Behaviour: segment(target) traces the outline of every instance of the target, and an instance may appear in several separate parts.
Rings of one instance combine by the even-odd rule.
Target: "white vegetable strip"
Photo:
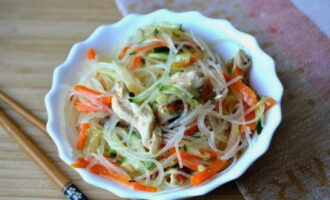
[[[181,155],[179,151],[179,144],[178,146],[179,141],[176,141],[174,145],[176,153],[176,154],[180,168],[183,168],[183,164]]]
[[[173,136],[167,143],[157,154],[157,156],[158,156],[164,153],[174,146],[174,143],[177,141],[181,141],[182,138],[184,134],[185,127],[180,127],[174,130],[177,133],[173,135]]]

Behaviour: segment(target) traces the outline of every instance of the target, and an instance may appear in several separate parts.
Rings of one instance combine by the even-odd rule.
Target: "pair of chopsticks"
[[[61,171],[59,171],[56,167],[45,155],[28,137],[5,113],[4,114],[0,108],[0,123],[7,132],[11,137],[30,157],[45,173],[54,184],[59,187],[67,198],[71,200],[89,200]],[[48,135],[45,122],[44,122],[36,117],[28,111],[19,105],[0,91],[0,100],[9,105],[13,109],[33,124],[38,128],[44,133]]]

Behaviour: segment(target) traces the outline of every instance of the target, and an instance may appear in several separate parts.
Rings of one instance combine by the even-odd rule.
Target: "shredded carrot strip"
[[[156,192],[157,190],[157,188],[153,186],[145,185],[142,184],[137,182],[135,182],[131,185],[133,185],[133,189],[147,192]]]
[[[270,98],[268,98],[265,103],[265,112],[269,109],[274,105],[276,104],[276,101],[274,99]]]
[[[237,65],[231,75],[233,78],[239,76],[244,76],[244,71],[239,67]]]
[[[84,159],[85,158],[80,157],[78,158],[77,158],[76,162],[70,165],[71,167],[76,168],[86,168],[90,162],[89,161]]]
[[[127,51],[130,47],[130,45],[128,45],[124,47],[121,51],[118,57],[119,59],[123,59]]]
[[[76,108],[79,112],[88,113],[92,113],[101,111],[102,110],[89,103],[84,103],[77,101],[75,101],[74,104]]]
[[[94,49],[92,48],[91,48],[87,50],[87,55],[90,60],[94,60],[96,56],[96,53]]]
[[[97,97],[102,94],[101,93],[95,90],[89,88],[83,85],[76,85],[74,88],[75,91],[91,95],[96,96],[97,99],[105,105],[108,105],[106,106],[111,107],[111,105],[112,97],[110,96]],[[96,112],[100,111],[96,109],[98,111],[88,111],[89,110],[94,110],[92,109],[87,109],[87,111],[81,111],[79,112]],[[90,104],[88,107],[92,107]],[[86,108],[86,107],[85,105],[84,108]]]
[[[87,131],[90,127],[90,124],[88,123],[84,123],[80,125],[80,130],[78,140],[76,144],[76,149],[81,150],[84,148],[84,145],[87,138]]]
[[[156,192],[157,188],[153,186],[145,185],[130,179],[130,178],[113,172],[111,171],[106,167],[98,163],[97,163],[89,169],[90,172],[108,179],[114,180],[123,184],[131,186],[133,189],[148,192]],[[72,167],[79,168],[86,168],[88,165],[89,163],[90,162],[82,158],[78,158],[76,162],[76,163],[71,164]]]
[[[131,63],[131,68],[134,69],[138,68],[139,66],[143,61],[144,60],[142,56],[138,56],[134,57]]]
[[[103,104],[109,106],[107,107],[111,107],[112,97],[113,96],[102,96],[104,97],[100,97],[99,99]]]
[[[246,104],[250,106],[254,106],[257,102],[257,97],[255,93],[251,88],[246,85],[240,80],[236,81],[236,82],[229,86],[232,90],[237,96],[241,96],[241,97]]]
[[[256,104],[258,102],[256,94],[250,87],[245,84],[244,84],[242,80],[239,80],[237,81],[228,87],[233,91],[233,92],[236,96],[240,96],[243,100],[243,102],[250,106],[252,106]],[[223,74],[227,82],[233,79],[238,76],[243,76],[244,74],[244,72],[238,67],[236,67],[232,74],[229,76],[226,74],[225,73]]]
[[[101,93],[92,89],[89,88],[83,85],[76,85],[74,88],[75,91],[85,93],[92,95],[100,95]]]
[[[195,186],[199,185],[210,178],[217,173],[222,170],[227,166],[228,162],[227,160],[221,160],[217,159],[216,161],[209,166],[207,168],[191,177],[191,185]]]
[[[250,112],[249,114],[245,115],[245,121],[249,121],[255,119],[256,115],[255,111]],[[256,129],[257,123],[258,122],[254,122],[246,125],[244,126],[247,127],[252,131]],[[244,133],[245,131],[244,127],[242,124],[240,127],[240,133]]]
[[[192,161],[188,159],[183,159],[182,162],[184,166],[194,171],[197,171],[198,169],[198,165],[199,167],[200,163]]]
[[[183,166],[184,166],[194,171],[197,171],[198,170],[198,166],[201,164],[199,163],[186,158],[182,158],[182,160]],[[173,160],[178,161],[178,159],[176,158]]]
[[[199,129],[197,123],[195,122],[194,124],[187,129],[185,130],[184,135],[188,136],[192,136],[193,135],[197,132],[199,131]]]

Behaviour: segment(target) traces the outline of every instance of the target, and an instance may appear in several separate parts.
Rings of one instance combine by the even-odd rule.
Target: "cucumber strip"
[[[134,97],[129,98],[128,100],[132,103],[138,103],[144,100],[149,97],[152,93],[153,92],[156,90],[160,89],[162,85],[161,85],[160,81],[155,82],[152,86],[151,86],[143,92]]]

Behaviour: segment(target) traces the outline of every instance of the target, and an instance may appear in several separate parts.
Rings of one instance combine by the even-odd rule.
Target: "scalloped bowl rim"
[[[110,32],[125,27],[130,24],[147,21],[150,23],[163,21],[166,22],[177,21],[186,25],[187,18],[194,22],[189,22],[188,28],[194,28],[197,30],[205,30],[209,29],[209,32],[203,33],[211,37],[211,29],[216,29],[213,25],[227,28],[224,30],[231,34],[228,38],[234,40],[245,49],[252,58],[253,64],[250,74],[252,87],[259,93],[266,94],[275,99],[279,103],[270,109],[266,116],[266,122],[262,133],[254,138],[252,145],[242,155],[234,166],[207,182],[199,186],[195,187],[180,188],[152,193],[136,191],[116,183],[112,181],[106,180],[90,173],[84,169],[75,169],[86,182],[98,187],[108,190],[121,197],[126,198],[153,199],[176,199],[202,195],[212,190],[221,185],[237,178],[243,174],[253,162],[266,152],[269,146],[272,137],[281,120],[281,112],[280,103],[283,93],[283,87],[278,78],[275,71],[275,64],[272,58],[262,51],[258,45],[256,39],[252,36],[237,30],[227,20],[208,18],[195,11],[184,12],[178,13],[162,9],[145,15],[132,14],[125,17],[115,24],[107,25],[102,25],[95,30],[88,39],[73,46],[65,62],[57,67],[54,71],[52,86],[45,98],[45,102],[48,115],[47,129],[51,137],[57,146],[60,158],[68,165],[73,162],[73,157],[68,153],[66,145],[62,138],[63,124],[61,124],[61,118],[58,113],[58,109],[63,109],[63,98],[58,98],[65,92],[65,88],[61,82],[76,60],[81,60],[82,52],[85,52],[87,48],[94,47],[90,44],[97,42],[99,37],[105,32]],[[255,58],[262,61],[263,68],[255,66]],[[206,26],[202,29],[196,28],[199,22],[203,22]],[[212,48],[220,54],[221,50],[217,51],[217,44]],[[263,88],[270,84],[272,90]],[[224,32],[217,30],[220,36]],[[224,48],[231,49],[230,45]],[[268,79],[263,79],[265,75]]]

